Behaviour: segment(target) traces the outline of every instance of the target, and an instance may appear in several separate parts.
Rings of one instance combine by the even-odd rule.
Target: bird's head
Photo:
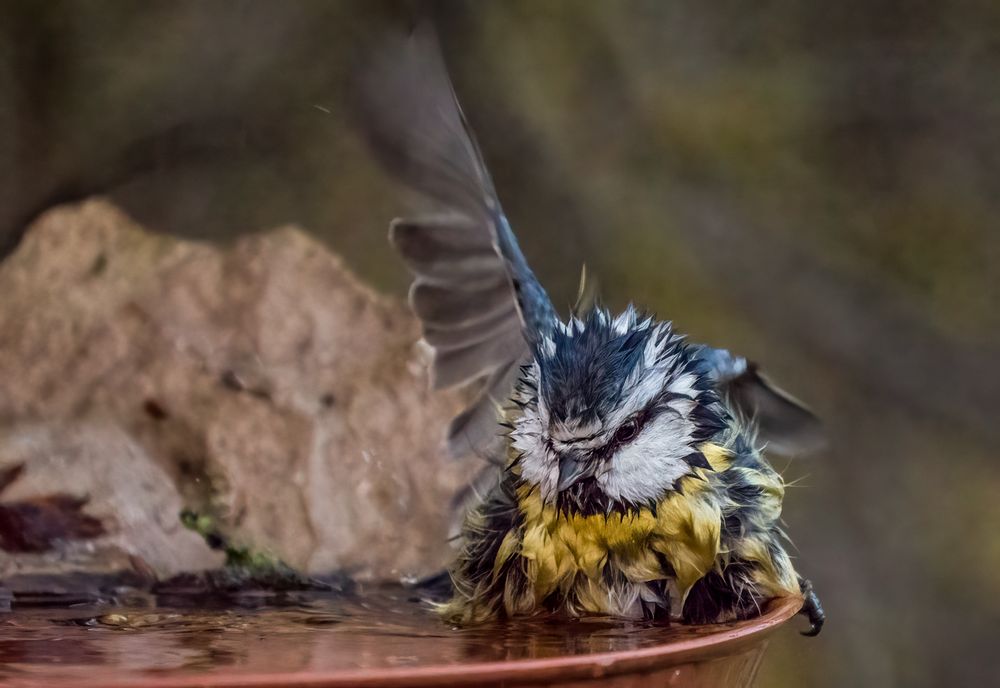
[[[570,510],[594,513],[657,502],[685,476],[709,465],[697,447],[726,427],[728,417],[699,362],[670,324],[643,317],[631,307],[615,318],[599,307],[582,320],[574,318],[550,332],[536,349],[534,360],[525,368],[514,398],[521,410],[510,431],[518,471],[524,481],[539,488],[544,499]]]

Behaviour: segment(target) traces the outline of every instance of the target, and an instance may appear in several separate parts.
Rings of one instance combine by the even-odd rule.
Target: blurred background
[[[1000,676],[995,646],[1000,625],[1000,251],[1000,86],[1000,5],[986,0],[799,2],[591,1],[413,2],[45,2],[0,0],[0,233],[5,253],[15,249],[26,226],[47,208],[93,195],[108,196],[140,224],[160,233],[220,242],[287,223],[297,223],[338,253],[361,278],[389,295],[403,296],[407,276],[385,243],[387,221],[402,210],[399,193],[370,160],[344,112],[345,78],[354,60],[385,28],[423,12],[435,17],[457,88],[524,250],[558,305],[571,304],[584,262],[608,304],[642,303],[697,339],[752,357],[826,420],[831,444],[822,454],[778,466],[792,482],[784,512],[800,570],[814,581],[828,611],[828,626],[816,641],[784,633],[772,643],[759,683],[763,686],[914,686],[987,684]]]

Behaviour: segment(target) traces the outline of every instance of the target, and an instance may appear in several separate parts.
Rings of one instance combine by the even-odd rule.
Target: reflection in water
[[[381,588],[354,595],[307,594],[282,597],[281,602],[214,609],[199,606],[89,606],[64,609],[38,608],[19,609],[0,616],[0,680],[18,678],[72,679],[84,667],[104,666],[118,678],[150,676],[170,672],[280,673],[378,668],[551,657],[636,649],[717,630],[721,627],[660,627],[646,623],[597,618],[573,620],[516,622],[466,629],[447,626],[409,592],[398,588]]]

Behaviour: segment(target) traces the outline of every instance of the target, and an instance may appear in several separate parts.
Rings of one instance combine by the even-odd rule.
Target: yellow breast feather
[[[603,590],[602,573],[609,564],[631,582],[640,583],[672,577],[679,593],[681,606],[692,585],[716,565],[719,558],[722,515],[718,499],[712,497],[709,475],[702,473],[681,480],[680,490],[669,494],[653,509],[646,507],[627,511],[587,515],[558,511],[554,505],[543,503],[537,490],[522,486],[518,493],[518,505],[524,519],[523,534],[520,543],[506,538],[497,555],[495,571],[511,556],[518,555],[526,560],[526,571],[536,602],[555,592],[566,593],[572,591],[590,611],[609,611],[599,604]],[[702,448],[714,470],[723,470],[729,456],[724,448],[709,443]],[[664,559],[674,571],[672,576],[663,565]]]

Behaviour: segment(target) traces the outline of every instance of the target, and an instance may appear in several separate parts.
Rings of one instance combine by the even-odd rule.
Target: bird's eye
[[[634,419],[627,421],[619,427],[615,434],[615,440],[619,443],[626,443],[632,441],[638,435],[639,425]]]

